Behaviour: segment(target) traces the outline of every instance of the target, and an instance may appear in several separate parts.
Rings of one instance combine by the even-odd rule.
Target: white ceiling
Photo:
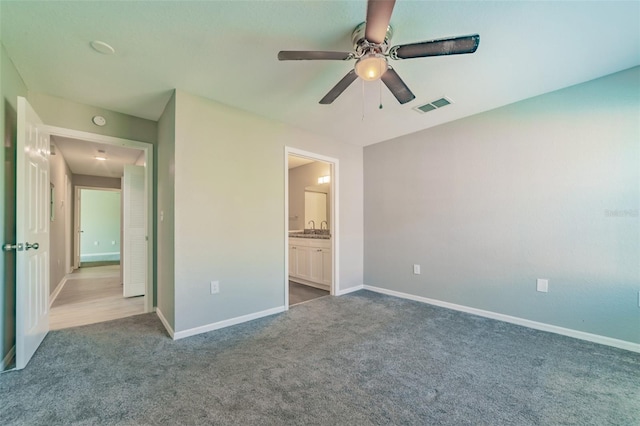
[[[480,46],[475,54],[396,61],[391,63],[417,98],[402,107],[380,83],[354,83],[329,107],[317,103],[347,72],[354,62],[330,61],[277,61],[278,50],[351,50],[351,30],[365,18],[366,1],[282,1],[78,2],[0,1],[2,42],[29,89],[157,121],[173,87],[344,142],[368,145],[639,65],[640,61],[640,1],[397,1],[391,21],[395,32],[391,45],[459,35],[480,34]],[[444,96],[450,98],[455,104],[426,114],[418,114],[412,108]],[[94,52],[88,44],[99,39],[115,47],[116,54],[109,56]],[[384,108],[379,110],[380,92]]]
[[[57,148],[56,155],[62,155],[66,161],[70,169],[73,174],[119,178],[123,176],[124,165],[129,164],[136,164],[138,160],[144,162],[143,151],[137,149],[113,145],[102,144],[57,136],[52,136],[51,141]],[[94,158],[99,155],[104,156],[108,159],[102,162]],[[98,153],[101,149],[105,153]]]

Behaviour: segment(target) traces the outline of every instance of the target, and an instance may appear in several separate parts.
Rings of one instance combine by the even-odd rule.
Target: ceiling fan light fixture
[[[375,81],[381,78],[383,74],[387,71],[388,66],[386,57],[382,54],[376,53],[367,53],[358,60],[355,65],[355,72],[360,78],[366,81]]]

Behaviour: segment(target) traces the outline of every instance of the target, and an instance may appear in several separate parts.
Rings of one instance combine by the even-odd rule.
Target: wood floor
[[[290,281],[289,282],[289,305],[291,306],[321,297],[329,295],[328,291],[323,290],[308,286]]]
[[[50,330],[55,330],[107,321],[144,313],[144,297],[124,298],[122,294],[122,287],[120,279],[120,265],[115,265],[80,268],[69,275],[63,289],[56,298],[50,310]],[[328,295],[330,292],[289,281],[289,301],[291,306]]]
[[[54,330],[101,322],[144,313],[144,297],[124,298],[122,294],[122,287],[120,279],[120,265],[115,265],[97,267],[81,268],[69,275],[63,288],[55,300],[50,311],[50,329]]]

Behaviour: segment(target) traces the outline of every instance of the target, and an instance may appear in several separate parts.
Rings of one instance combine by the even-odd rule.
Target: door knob
[[[10,250],[22,251],[23,247],[23,246],[21,243],[17,244],[13,244],[7,243],[2,246],[2,250],[5,251],[12,251]]]
[[[31,244],[27,242],[25,244],[25,250],[28,250],[32,248],[35,250],[37,250],[39,247],[39,243],[35,243]]]

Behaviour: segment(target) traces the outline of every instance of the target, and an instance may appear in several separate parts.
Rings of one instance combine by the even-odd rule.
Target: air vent
[[[423,105],[416,108],[424,113],[432,110],[435,110],[437,107],[431,104],[427,104]]]
[[[452,103],[452,101],[445,97],[441,98],[414,108],[417,111],[421,113],[425,113],[436,109],[441,108]]]

